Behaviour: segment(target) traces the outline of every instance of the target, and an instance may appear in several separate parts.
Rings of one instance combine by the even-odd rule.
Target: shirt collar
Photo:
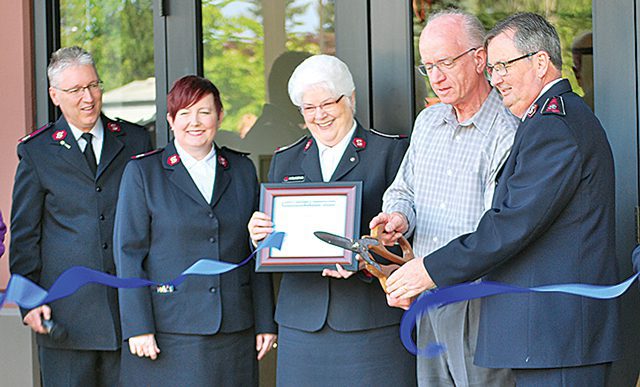
[[[527,116],[527,112],[529,112],[531,108],[541,96],[545,93],[553,86],[557,83],[563,80],[563,78],[558,78],[546,84],[540,92],[538,96],[535,98],[533,102],[525,112],[521,118],[520,116],[520,120],[523,122]]]
[[[215,147],[212,143],[212,148],[208,154],[201,160],[196,159],[187,152],[184,148],[180,146],[179,142],[174,139],[174,145],[179,156],[181,161],[186,169],[190,169],[194,166],[199,163],[204,163],[210,167],[215,168],[215,160],[216,152]]]
[[[344,137],[340,142],[332,147],[329,147],[323,144],[319,141],[316,141],[320,156],[326,150],[331,149],[339,154],[343,154],[354,134],[357,125],[354,119],[352,128],[350,130]]]
[[[104,135],[104,131],[102,121],[99,117],[96,123],[93,128],[89,131],[94,137],[95,141],[100,142],[103,140]],[[67,121],[69,126],[76,141],[78,141],[81,137],[84,132]]]
[[[470,118],[463,122],[458,122],[453,105],[445,113],[443,118],[446,123],[453,125],[457,128],[457,126],[474,127],[478,129],[482,133],[486,135],[490,132],[494,120],[496,108],[495,107],[500,105],[502,102],[497,92],[493,87],[478,111]]]

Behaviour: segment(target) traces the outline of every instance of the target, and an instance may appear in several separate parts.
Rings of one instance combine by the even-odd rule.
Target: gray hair
[[[439,11],[430,15],[427,21],[426,25],[443,16],[458,16],[462,18],[462,24],[465,35],[468,41],[472,47],[482,47],[484,41],[486,30],[480,21],[476,16],[461,10],[453,8]]]
[[[343,95],[350,97],[354,91],[355,87],[352,76],[346,64],[336,57],[328,55],[313,55],[298,65],[290,77],[288,84],[288,88],[289,96],[294,105],[299,106],[303,103],[301,100],[304,92],[313,87],[321,87],[332,93],[336,96]],[[350,98],[346,99],[350,102]]]
[[[551,63],[555,66],[557,70],[562,70],[562,61],[560,40],[556,30],[548,21],[538,14],[532,13],[517,13],[500,22],[488,33],[484,44],[486,48],[491,40],[498,35],[502,33],[510,30],[514,32],[514,45],[523,55],[532,52],[544,51],[549,55]]]
[[[50,85],[55,85],[58,77],[62,71],[72,66],[87,65],[92,65],[97,74],[94,60],[91,54],[85,50],[77,46],[70,47],[61,48],[54,52],[51,56],[50,62],[47,69],[47,73]]]

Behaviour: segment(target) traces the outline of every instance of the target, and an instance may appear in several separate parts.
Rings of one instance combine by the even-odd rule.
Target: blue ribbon
[[[462,301],[503,294],[540,292],[541,293],[560,293],[599,299],[612,299],[618,297],[627,291],[631,285],[638,277],[640,273],[637,273],[621,283],[610,286],[603,286],[584,284],[568,284],[550,285],[528,288],[509,285],[493,282],[483,282],[467,283],[439,289],[425,294],[413,303],[403,316],[400,328],[400,338],[406,349],[412,354],[427,357],[435,357],[447,349],[441,343],[430,343],[424,348],[418,348],[412,337],[412,333],[419,317],[430,309]]]
[[[160,283],[140,278],[121,278],[81,266],[74,266],[62,273],[56,280],[49,290],[47,291],[23,276],[14,273],[10,278],[5,294],[0,293],[0,310],[5,302],[12,302],[27,310],[71,295],[87,284],[94,283],[116,288],[136,288],[150,286],[159,286],[166,285],[166,283]],[[190,275],[215,275],[228,272],[249,262],[257,252],[264,248],[281,248],[284,236],[284,232],[274,232],[264,239],[250,255],[240,263],[235,264],[203,258],[199,260],[185,270],[177,277],[167,284],[179,285]]]

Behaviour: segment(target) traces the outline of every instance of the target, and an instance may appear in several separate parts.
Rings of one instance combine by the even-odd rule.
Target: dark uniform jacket
[[[247,223],[258,206],[258,185],[254,166],[246,156],[225,148],[216,148],[217,156],[216,174],[211,205],[207,203],[178,157],[174,144],[170,143],[165,149],[133,161],[128,165],[123,177],[114,232],[115,258],[119,276],[147,278],[157,282],[168,282],[201,258],[237,263],[251,254]],[[221,332],[238,332],[255,326],[256,333],[274,333],[272,284],[270,274],[255,274],[252,263],[221,275],[203,276],[190,276],[172,292],[161,293],[152,288],[124,289],[120,290],[120,306],[124,339],[143,334],[160,332],[165,333],[212,335]]]
[[[112,234],[116,203],[122,173],[126,164],[133,155],[146,151],[151,147],[149,135],[143,128],[126,122],[113,121],[102,115],[104,137],[101,159],[94,177],[64,117],[21,142],[18,147],[19,163],[14,184],[11,230],[10,272],[22,274],[47,290],[62,272],[74,266],[83,266],[115,275],[112,245]],[[98,285],[87,285],[70,297],[51,303],[52,318],[68,330],[68,339],[56,343],[44,335],[37,335],[38,344],[52,348],[94,350],[114,350],[120,347],[120,329],[116,290]]]
[[[326,322],[336,331],[352,331],[383,327],[398,324],[402,315],[402,310],[388,307],[385,295],[378,281],[364,281],[361,275],[355,275],[346,280],[322,277],[318,272],[310,273],[284,273],[282,279],[276,311],[276,321],[280,324],[289,327],[312,332],[320,330]],[[408,146],[408,139],[395,136],[385,136],[369,131],[358,125],[351,142],[347,147],[330,181],[363,181],[361,223],[361,234],[367,234],[369,221],[381,211],[383,193],[395,177]],[[290,147],[276,152],[271,163],[269,181],[273,183],[283,183],[293,176],[304,176],[299,182],[323,182],[316,141],[311,137],[306,137]]]
[[[615,193],[613,157],[604,130],[597,119],[580,97],[573,93],[568,80],[561,80],[542,95],[517,129],[513,147],[497,185],[492,208],[481,219],[476,232],[457,238],[441,249],[424,258],[425,266],[437,285],[445,286],[482,277],[486,279],[526,287],[563,283],[615,284],[619,279],[615,252]],[[511,294],[483,299],[475,362],[483,367],[536,368],[568,367],[614,361],[620,354],[618,301],[612,300],[602,301],[568,295],[550,294]]]

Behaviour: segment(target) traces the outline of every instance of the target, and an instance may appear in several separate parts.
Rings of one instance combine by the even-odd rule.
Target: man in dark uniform
[[[613,156],[604,130],[585,102],[572,91],[569,82],[561,77],[562,62],[559,38],[555,29],[540,15],[525,13],[514,15],[499,23],[488,35],[485,41],[488,56],[487,65],[493,84],[502,95],[504,104],[522,121],[517,130],[511,153],[499,177],[491,209],[484,214],[474,232],[459,237],[424,258],[411,261],[396,271],[387,282],[390,299],[406,299],[435,286],[447,286],[480,278],[526,287],[573,282],[606,285],[616,283],[618,269],[615,254],[615,192]],[[604,301],[559,294],[511,294],[483,299],[475,360],[476,365],[492,368],[513,368],[517,386],[605,386],[611,362],[620,357],[619,306],[616,300]]]
[[[141,127],[120,121],[114,121],[101,114],[102,100],[102,85],[91,55],[77,46],[55,51],[48,67],[49,95],[62,112],[60,119],[23,138],[18,146],[19,162],[15,179],[11,225],[10,271],[25,276],[44,288],[49,288],[62,272],[74,266],[83,266],[115,275],[112,248],[112,229],[121,175],[127,162],[133,156],[151,148],[149,135]],[[116,289],[89,284],[70,297],[29,310],[23,310],[24,321],[37,335],[43,386],[116,386],[119,373],[119,350],[121,339]],[[67,336],[54,340],[43,324],[43,320],[51,320],[66,330]]]

